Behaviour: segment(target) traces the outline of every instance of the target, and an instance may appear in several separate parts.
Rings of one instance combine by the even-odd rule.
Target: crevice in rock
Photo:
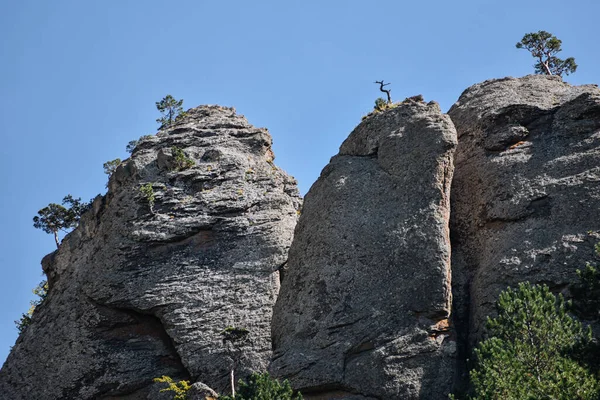
[[[369,340],[370,341],[363,342],[353,347],[347,351],[344,355],[344,372],[348,363],[357,358],[362,354],[369,352],[375,349],[375,345],[374,342]]]
[[[210,242],[214,241],[214,233],[211,225],[206,227],[196,228],[182,235],[175,235],[160,241],[151,241],[147,242],[148,250],[152,251],[161,246],[178,246],[199,245],[203,244],[206,245],[210,245]]]

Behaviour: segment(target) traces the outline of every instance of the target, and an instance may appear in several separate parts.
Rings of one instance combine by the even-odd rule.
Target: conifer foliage
[[[171,126],[175,121],[185,116],[185,112],[184,112],[182,107],[183,99],[177,100],[170,95],[166,95],[161,101],[155,103],[158,110],[162,115],[162,117],[156,120],[160,125],[160,129],[166,128]]]
[[[33,217],[34,227],[42,230],[47,233],[53,233],[57,248],[59,247],[60,243],[58,236],[58,231],[66,231],[77,226],[79,222],[81,215],[91,207],[91,203],[81,202],[81,198],[74,199],[70,194],[63,198],[62,204],[51,203],[38,211],[38,216]]]
[[[224,400],[302,400],[303,398],[300,393],[295,394],[289,382],[286,380],[281,383],[277,380],[273,378],[267,373],[258,374],[254,373],[249,378],[247,382],[240,380],[238,393],[234,397],[226,396],[220,396],[219,399]]]
[[[480,343],[476,351],[476,365],[470,374],[474,392],[472,399],[509,400],[537,399],[586,400],[596,399],[599,387],[597,380],[586,368],[570,357],[578,347],[584,347],[591,341],[591,332],[583,330],[580,322],[569,315],[562,296],[556,297],[550,292],[547,286],[532,285],[528,283],[520,283],[518,289],[508,289],[501,294],[497,306],[498,317],[488,319],[487,325],[489,338]]]
[[[110,176],[114,173],[117,168],[122,162],[121,158],[116,158],[116,159],[108,161],[103,164],[104,173]]]
[[[570,57],[564,60],[556,57],[556,54],[562,50],[561,47],[562,41],[550,33],[545,31],[537,31],[539,32],[525,34],[521,41],[516,44],[517,49],[525,49],[531,52],[532,56],[538,60],[534,66],[536,74],[558,75],[561,76],[565,74],[567,75],[576,71],[577,65],[574,58]]]
[[[21,318],[15,322],[16,326],[19,331],[19,333],[23,333],[31,323],[31,319],[36,308],[39,305],[44,301],[47,296],[49,288],[48,283],[45,279],[37,285],[32,291],[38,298],[35,300],[30,301],[30,307],[27,313],[22,314]]]

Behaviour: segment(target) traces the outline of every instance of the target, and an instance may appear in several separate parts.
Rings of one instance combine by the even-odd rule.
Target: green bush
[[[63,198],[62,204],[51,203],[38,211],[38,216],[33,217],[34,227],[38,229],[42,229],[45,233],[53,233],[57,249],[60,244],[58,234],[59,231],[67,231],[78,226],[81,215],[91,208],[91,203],[81,202],[81,198],[74,199],[70,194]]]
[[[186,112],[184,112],[182,107],[183,99],[177,100],[170,95],[166,95],[160,102],[156,102],[156,106],[162,116],[156,120],[160,125],[159,129],[168,128],[175,122],[186,116]]]
[[[21,319],[14,321],[19,332],[19,333],[23,333],[26,329],[31,323],[31,318],[37,306],[43,302],[47,296],[48,290],[49,289],[48,282],[45,280],[38,284],[32,291],[38,298],[38,299],[30,301],[30,307],[27,313],[22,314]]]
[[[585,346],[591,341],[591,331],[584,332],[580,322],[567,314],[567,307],[561,295],[557,299],[545,285],[540,286],[522,282],[516,290],[508,289],[501,294],[497,303],[498,317],[488,319],[487,325],[489,338],[480,343],[475,351],[476,355],[476,364],[470,375],[474,393],[471,399],[509,400],[540,399],[574,400],[579,399],[596,399],[599,387],[598,381],[586,368],[571,357],[579,346]]]
[[[595,267],[587,262],[585,269],[576,271],[579,277],[579,282],[571,287],[571,292],[573,296],[572,311],[579,317],[585,320],[596,323],[600,322],[600,271]],[[585,365],[596,374],[600,374],[600,341],[595,337],[592,342],[581,345],[576,348],[575,355],[576,359]],[[595,247],[595,252],[598,256],[598,243]]]
[[[154,378],[153,381],[157,383],[166,383],[168,386],[160,390],[160,392],[173,392],[173,400],[187,400],[187,393],[190,388],[190,382],[185,380],[176,382],[169,376],[163,376],[159,378]]]
[[[195,165],[194,161],[186,156],[184,152],[181,148],[175,146],[171,148],[172,154],[174,156],[175,170],[179,171],[191,168]]]
[[[104,162],[103,167],[105,174],[111,176],[117,168],[121,163],[122,161],[119,157],[115,159],[110,161]]]
[[[154,210],[153,207],[155,203],[155,194],[154,192],[152,183],[148,183],[140,187],[140,191],[142,195],[148,204],[150,208],[150,210],[153,214]]]
[[[583,270],[577,270],[580,281],[570,289],[573,296],[573,311],[580,317],[589,320],[593,320],[600,319],[600,272],[595,267],[588,263]]]
[[[388,102],[384,99],[380,97],[375,100],[375,104],[374,109],[376,111],[383,111],[388,108]]]
[[[220,396],[219,400],[299,400],[304,399],[300,393],[295,394],[288,381],[286,379],[281,383],[265,372],[261,374],[255,373],[250,376],[247,382],[240,380],[238,391],[234,397],[226,396]]]

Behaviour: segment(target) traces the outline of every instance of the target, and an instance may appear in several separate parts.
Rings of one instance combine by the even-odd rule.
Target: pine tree
[[[105,162],[103,165],[104,172],[110,177],[121,163],[122,161],[119,157],[115,159],[110,161]]]
[[[584,399],[589,400],[597,398],[599,385],[596,379],[586,368],[570,357],[578,346],[583,345],[591,340],[591,331],[584,332],[581,323],[569,315],[562,296],[556,298],[545,285],[540,286],[522,282],[516,290],[508,289],[501,294],[497,305],[498,317],[488,319],[487,326],[489,333],[489,338],[480,343],[476,351],[476,365],[470,374],[474,390],[472,399],[509,400],[545,399],[568,400]]]
[[[23,333],[31,323],[33,314],[37,306],[43,302],[47,296],[49,288],[48,282],[45,280],[38,284],[32,291],[38,298],[38,299],[30,301],[30,307],[27,313],[23,313],[20,319],[16,321],[14,321],[19,332],[19,333]]]
[[[576,71],[577,65],[574,58],[570,57],[564,60],[556,57],[556,54],[562,50],[561,47],[562,41],[550,33],[545,31],[539,31],[536,33],[531,33],[525,34],[521,41],[516,44],[516,47],[520,49],[523,48],[531,52],[532,56],[538,60],[534,66],[536,74],[558,75],[562,76],[563,73],[567,75]]]
[[[164,128],[169,127],[177,120],[186,115],[182,107],[183,99],[179,100],[174,99],[171,95],[168,95],[159,102],[156,102],[156,106],[158,110],[162,115],[162,117],[156,120],[160,125],[160,129]]]
[[[238,393],[234,397],[224,396],[220,396],[219,399],[226,400],[270,400],[274,399],[281,400],[302,400],[303,398],[300,393],[295,394],[289,382],[286,380],[281,383],[277,380],[273,378],[272,379],[268,373],[257,374],[259,373],[254,373],[249,378],[247,382],[240,380]]]
[[[38,211],[38,216],[33,217],[34,227],[42,230],[47,233],[52,233],[58,249],[60,243],[58,236],[59,231],[66,231],[77,226],[79,222],[81,215],[91,207],[91,203],[81,202],[81,198],[74,199],[70,194],[63,198],[62,204],[51,203]]]

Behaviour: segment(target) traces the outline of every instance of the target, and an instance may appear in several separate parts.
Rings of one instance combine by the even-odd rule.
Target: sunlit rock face
[[[447,115],[442,114],[437,103],[407,100],[396,108],[368,117],[353,131],[307,194],[292,246],[273,320],[274,359],[270,369],[277,376],[287,378],[308,398],[329,399],[445,399],[452,388],[456,347],[449,322],[451,303],[449,220],[449,198],[456,138],[454,126]]]
[[[501,291],[522,281],[547,284],[555,292],[567,292],[568,286],[577,280],[576,270],[595,258],[593,247],[600,239],[600,113],[600,91],[596,85],[572,86],[553,76],[532,75],[517,79],[509,78],[487,81],[473,86],[466,90],[449,112],[458,132],[459,142],[455,160],[456,167],[452,189],[451,235],[453,243],[453,286],[456,309],[455,315],[464,349],[463,357],[467,357],[474,342],[482,336],[486,316],[495,311],[493,306]]]
[[[272,310],[279,288],[279,269],[286,262],[300,203],[295,180],[274,165],[270,134],[266,130],[253,127],[232,109],[215,106],[203,106],[188,111],[188,115],[171,127],[141,141],[130,158],[121,164],[110,179],[108,193],[94,201],[92,209],[83,216],[79,227],[65,238],[59,250],[43,260],[50,284],[49,296],[34,313],[32,323],[19,338],[0,373],[0,397],[13,400],[50,399],[145,399],[160,391],[151,379],[162,375],[202,382],[222,392],[228,385],[231,360],[224,350],[220,332],[229,325],[242,327],[251,331],[235,374],[241,378],[256,370],[265,370],[271,357],[270,331]],[[151,184],[155,199],[152,208],[140,189],[145,184]],[[178,148],[190,162],[177,160]]]

